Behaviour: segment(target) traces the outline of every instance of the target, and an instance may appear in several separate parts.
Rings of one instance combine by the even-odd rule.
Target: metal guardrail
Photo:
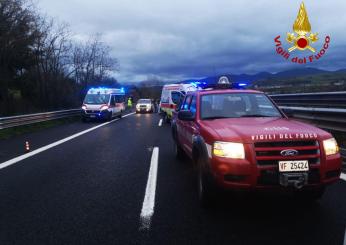
[[[80,114],[81,110],[79,109],[73,109],[69,110],[65,110],[42,113],[31,114],[0,118],[0,129],[10,128],[18,126],[22,126],[40,122],[53,120],[67,117],[76,116]]]
[[[346,133],[346,91],[342,91],[340,92],[305,93],[287,94],[275,94],[270,96],[279,106],[281,109],[291,117],[308,121],[321,128]],[[346,149],[341,147],[340,151],[344,162],[346,165]]]
[[[344,148],[340,148],[340,152],[343,159],[343,161],[346,168],[346,149]]]
[[[280,106],[281,109],[290,116],[299,119],[307,120],[308,121],[312,121],[314,125],[324,129],[337,131],[346,132],[346,109],[326,108],[312,108],[294,107]],[[344,165],[346,169],[346,148],[340,148],[340,152],[342,156]]]
[[[280,106],[281,109],[290,116],[299,119],[308,120],[313,122],[317,126],[326,129],[337,131],[346,132],[346,109],[330,108],[312,108],[296,107]]]
[[[312,107],[335,108],[346,108],[346,91],[342,91],[340,92],[330,92],[308,93],[284,94],[275,94],[270,96],[278,105],[283,106],[297,106],[301,107],[306,106]]]

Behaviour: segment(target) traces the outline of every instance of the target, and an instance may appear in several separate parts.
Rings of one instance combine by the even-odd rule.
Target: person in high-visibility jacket
[[[130,98],[129,97],[127,102],[128,108],[130,108],[131,110],[132,106],[132,99]]]

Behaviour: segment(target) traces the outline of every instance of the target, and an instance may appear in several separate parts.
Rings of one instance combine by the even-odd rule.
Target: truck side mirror
[[[187,110],[182,110],[178,112],[178,119],[182,121],[193,121],[195,120],[195,116],[191,111]]]

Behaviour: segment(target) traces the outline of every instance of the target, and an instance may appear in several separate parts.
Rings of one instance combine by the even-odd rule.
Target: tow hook
[[[306,173],[281,173],[280,176],[280,185],[285,186],[285,187],[292,186],[297,189],[301,189],[302,188],[307,184],[308,184],[308,174]]]
[[[297,189],[301,189],[304,185],[304,182],[302,181],[295,181],[294,183],[294,187]]]

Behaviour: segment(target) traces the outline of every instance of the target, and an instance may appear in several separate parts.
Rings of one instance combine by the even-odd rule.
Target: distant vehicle
[[[155,108],[154,104],[153,104],[151,99],[139,99],[136,105],[136,113],[145,113],[143,112],[149,113],[147,112],[153,113],[155,109]]]
[[[82,119],[84,122],[90,119],[95,119],[110,120],[115,117],[121,118],[122,114],[125,109],[125,93],[123,89],[99,88],[91,88],[87,93],[84,100],[82,107]]]
[[[260,91],[232,89],[228,77],[222,76],[215,88],[187,93],[184,100],[172,122],[172,133],[175,144],[175,153],[178,158],[186,155],[192,158],[198,172],[198,193],[202,205],[209,205],[212,201],[217,189],[221,187],[226,189],[237,190],[259,190],[263,189],[290,192],[302,199],[311,200],[319,199],[323,194],[326,186],[339,180],[341,172],[341,158],[337,142],[330,133],[310,125],[289,119],[273,102],[269,97]]]
[[[165,121],[165,122],[169,122],[171,120],[173,112],[180,104],[182,101],[186,93],[190,91],[196,91],[197,89],[196,85],[190,84],[169,84],[164,86],[162,91],[160,103],[160,110],[164,117]]]

